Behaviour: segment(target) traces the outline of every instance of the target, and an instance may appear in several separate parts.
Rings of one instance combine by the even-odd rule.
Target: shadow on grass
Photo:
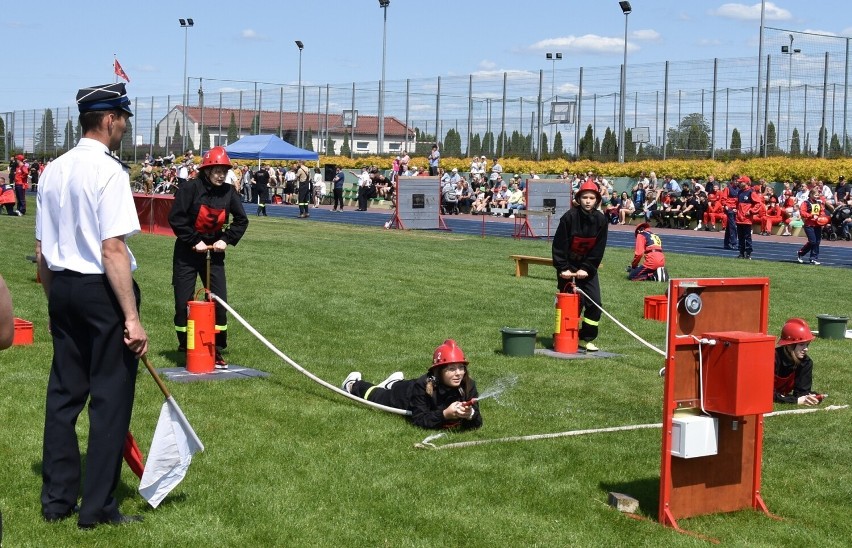
[[[610,483],[604,482],[600,482],[600,488],[608,493],[611,492],[621,493],[639,500],[639,513],[649,519],[656,520],[659,504],[659,492],[660,478],[654,477],[625,482]]]
[[[113,496],[119,501],[138,497],[138,484],[131,485],[123,481],[119,481]],[[40,477],[42,474],[42,467],[43,461],[38,460],[32,462],[31,469],[34,475]],[[169,494],[168,502],[172,502],[185,499],[185,494],[179,494],[173,495]],[[85,455],[81,455],[81,470],[85,475],[86,463],[86,459]],[[80,489],[82,490],[82,476]],[[165,501],[160,505],[165,505],[167,501]],[[121,466],[125,466],[124,461]]]

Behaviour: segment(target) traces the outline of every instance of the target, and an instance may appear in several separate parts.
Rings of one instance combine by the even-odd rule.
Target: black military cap
[[[127,96],[124,82],[86,87],[79,90],[76,97],[79,112],[82,113],[93,111],[108,110],[123,110],[133,117],[133,113],[130,107],[131,102]]]

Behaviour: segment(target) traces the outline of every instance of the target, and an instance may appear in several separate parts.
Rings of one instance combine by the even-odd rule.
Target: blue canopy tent
[[[318,160],[319,156],[316,152],[299,148],[288,143],[275,135],[253,135],[244,137],[225,147],[230,159],[283,160]]]

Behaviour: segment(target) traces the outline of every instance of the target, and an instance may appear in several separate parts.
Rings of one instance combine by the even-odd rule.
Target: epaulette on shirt
[[[128,172],[131,170],[130,166],[122,161],[116,156],[110,153],[105,151],[105,154],[112,159],[121,165],[124,170]]]

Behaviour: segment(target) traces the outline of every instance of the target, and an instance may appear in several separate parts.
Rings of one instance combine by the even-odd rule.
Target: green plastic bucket
[[[501,328],[503,348],[503,354],[510,356],[530,356],[534,355],[537,331],[533,329],[527,329],[503,327]]]
[[[845,339],[847,327],[848,317],[844,316],[822,315],[817,315],[818,323],[818,335],[820,338],[833,339]]]

